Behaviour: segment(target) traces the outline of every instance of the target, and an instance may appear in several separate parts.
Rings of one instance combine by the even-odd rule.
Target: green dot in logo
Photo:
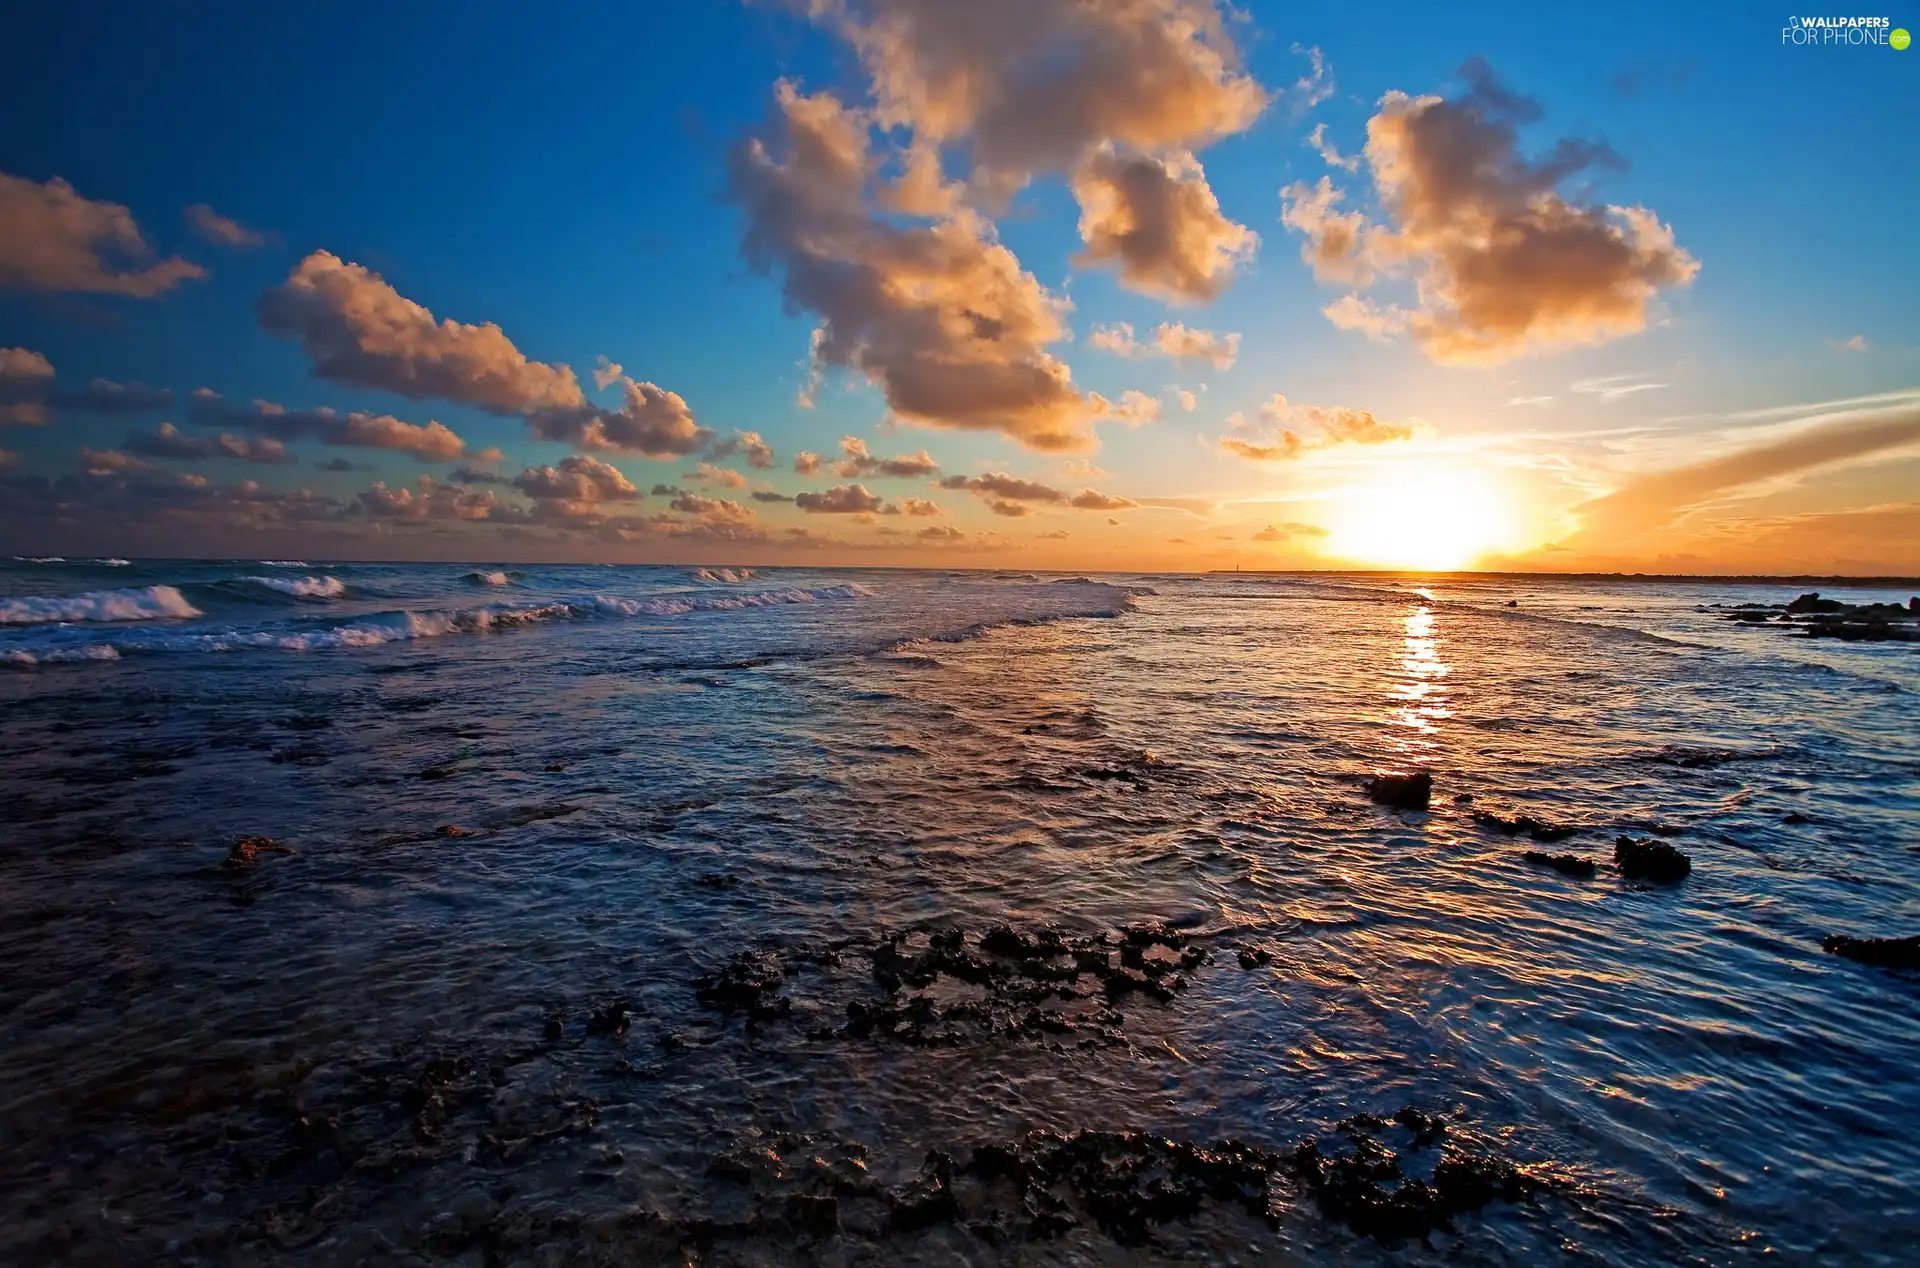
[[[1908,31],[1904,29],[1895,29],[1890,34],[1889,41],[1894,49],[1903,51],[1909,47],[1910,41],[1910,36]]]

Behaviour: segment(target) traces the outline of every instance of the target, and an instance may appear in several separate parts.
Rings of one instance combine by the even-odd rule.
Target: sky
[[[1920,575],[1920,158],[1920,51],[1895,47],[1920,13],[1870,9],[1838,28],[1743,4],[1551,6],[1088,0],[684,0],[652,5],[31,6],[10,17],[0,77],[0,554],[1188,569],[1388,568]]]

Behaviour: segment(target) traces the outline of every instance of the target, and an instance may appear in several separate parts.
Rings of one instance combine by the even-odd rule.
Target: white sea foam
[[[256,561],[260,566],[267,567],[302,568],[310,567],[306,562],[298,560],[268,560],[264,559]]]
[[[113,567],[122,567],[131,566],[131,562],[126,559],[114,557],[88,561],[98,566]]]
[[[309,576],[302,578],[281,578],[257,576],[240,577],[241,581],[297,597],[306,598],[337,598],[345,594],[347,586],[340,579],[330,576]]]
[[[511,579],[505,571],[476,571],[465,574],[464,579],[474,584],[498,587],[503,587],[511,584]]]
[[[714,569],[700,568],[694,570],[690,575],[692,580],[715,584],[739,584],[754,579],[758,573],[752,569],[718,568]]]
[[[0,625],[27,625],[54,622],[91,621],[111,622],[148,620],[165,617],[197,618],[203,614],[188,602],[177,588],[157,585],[135,589],[97,591],[57,596],[30,596],[0,599]]]
[[[92,644],[76,647],[46,648],[35,651],[11,649],[0,654],[0,663],[17,667],[32,667],[40,664],[116,660],[120,659],[120,654],[113,646],[101,644]]]

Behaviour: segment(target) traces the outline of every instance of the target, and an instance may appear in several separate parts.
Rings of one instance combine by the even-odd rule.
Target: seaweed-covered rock
[[[1407,810],[1427,810],[1430,806],[1433,780],[1430,771],[1422,770],[1403,774],[1380,774],[1372,778],[1367,785],[1368,796],[1377,804]]]
[[[1629,879],[1649,881],[1658,884],[1676,883],[1691,873],[1690,857],[1667,844],[1656,840],[1623,836],[1615,842],[1614,861],[1621,874]]]
[[[1897,938],[1859,938],[1841,935],[1833,935],[1822,939],[1822,948],[1829,953],[1861,963],[1883,968],[1910,970],[1920,970],[1920,936]]]
[[[1523,860],[1530,864],[1549,868],[1567,876],[1582,879],[1592,879],[1596,873],[1596,864],[1591,860],[1575,854],[1554,854],[1542,851],[1528,850],[1522,854]]]

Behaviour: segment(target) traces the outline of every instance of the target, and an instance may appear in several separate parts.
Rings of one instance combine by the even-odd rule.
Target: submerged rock
[[[1430,805],[1433,780],[1430,772],[1423,770],[1405,774],[1380,774],[1372,778],[1367,785],[1368,795],[1375,803],[1399,809],[1414,810],[1427,810]]]
[[[724,1013],[745,1012],[752,1020],[763,1021],[788,1015],[792,1003],[780,993],[786,975],[777,955],[767,951],[738,953],[719,970],[695,980],[696,996],[701,1003]]]
[[[1596,874],[1596,864],[1590,859],[1575,854],[1553,854],[1541,851],[1529,850],[1523,853],[1522,857],[1527,863],[1552,869],[1566,876],[1591,880]]]
[[[1822,948],[1829,953],[1861,963],[1883,968],[1910,970],[1920,970],[1920,936],[1900,938],[1858,938],[1834,934],[1822,939]]]
[[[1650,881],[1659,884],[1674,883],[1688,876],[1691,870],[1690,857],[1671,846],[1651,839],[1621,837],[1615,842],[1614,861],[1621,874],[1629,879]]]
[[[1524,833],[1532,840],[1542,843],[1555,843],[1573,835],[1579,830],[1571,826],[1551,824],[1524,813],[1509,818],[1490,811],[1477,811],[1471,817],[1477,825],[1514,837]]]
[[[221,865],[223,870],[240,870],[252,867],[256,864],[261,853],[285,852],[286,848],[272,838],[263,836],[251,836],[236,841],[231,847],[228,855]]]

